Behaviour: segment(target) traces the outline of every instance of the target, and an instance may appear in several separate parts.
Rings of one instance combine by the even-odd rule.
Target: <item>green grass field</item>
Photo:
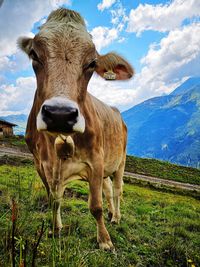
[[[150,159],[140,158],[132,156],[127,156],[126,163],[126,171],[145,175],[150,176],[158,177],[159,178],[173,180],[179,182],[195,184],[200,185],[200,170],[195,168],[181,166],[162,161],[154,159]]]
[[[116,266],[123,267],[142,266],[162,267],[173,266],[200,266],[200,203],[194,198],[156,191],[134,185],[125,184],[121,208],[122,220],[120,225],[111,225],[107,220],[106,224],[116,249],[115,253],[100,251],[96,241],[96,229],[95,222],[88,210],[87,198],[88,190],[87,182],[74,182],[69,184],[63,204],[62,215],[64,227],[60,239],[49,237],[51,215],[45,190],[34,168],[31,164],[26,163],[22,166],[0,165],[0,266],[11,266],[12,256],[12,222],[11,215],[12,199],[14,198],[17,204],[17,214],[14,246],[15,244],[15,258],[16,266],[32,266],[33,256],[35,249],[35,266],[39,267],[46,266],[80,267],[93,266],[103,267]],[[36,251],[37,242],[41,234],[41,226],[44,219],[44,232]]]

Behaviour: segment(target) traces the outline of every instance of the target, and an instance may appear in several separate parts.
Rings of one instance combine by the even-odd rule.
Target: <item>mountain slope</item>
[[[198,77],[192,77],[194,78],[190,78],[187,80],[173,91],[170,95],[179,95],[187,92],[191,90],[192,88],[197,86],[200,85],[200,78]]]
[[[199,166],[200,158],[200,78],[193,78],[189,79],[179,87],[173,91],[170,95],[153,98],[146,101],[130,109],[122,114],[123,117],[128,127],[128,154],[135,155],[140,157],[155,158],[165,160],[172,162],[195,167]]]

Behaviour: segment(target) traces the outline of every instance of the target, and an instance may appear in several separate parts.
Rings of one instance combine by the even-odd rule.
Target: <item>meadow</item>
[[[13,262],[15,266],[36,266],[83,267],[90,266],[99,267],[120,266],[124,267],[143,266],[161,267],[174,266],[200,266],[200,205],[199,201],[191,197],[155,190],[131,184],[125,184],[121,208],[122,216],[121,225],[111,225],[107,219],[106,204],[104,206],[106,224],[115,247],[115,252],[99,251],[96,239],[96,228],[94,219],[89,212],[87,203],[88,193],[88,185],[84,182],[71,182],[66,190],[62,208],[62,215],[64,227],[60,238],[53,237],[50,233],[51,227],[51,211],[44,187],[31,162],[24,161],[16,164],[1,164],[0,171],[0,267],[12,266]]]
[[[155,159],[140,158],[132,156],[127,155],[126,162],[126,171],[149,176],[158,177],[162,179],[174,180],[174,181],[193,184],[200,185],[200,169],[173,164],[166,161],[163,161]]]

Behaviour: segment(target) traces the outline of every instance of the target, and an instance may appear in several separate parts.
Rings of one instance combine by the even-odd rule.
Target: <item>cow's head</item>
[[[32,61],[33,68],[35,72],[37,80],[37,89],[35,101],[37,101],[39,107],[37,117],[37,129],[40,130],[61,133],[84,132],[85,128],[85,120],[82,112],[87,92],[87,85],[94,71],[95,71],[101,76],[105,78],[105,73],[112,70],[111,77],[117,80],[123,80],[131,78],[133,74],[133,69],[123,58],[114,53],[110,53],[102,56],[99,55],[96,50],[90,34],[87,32],[84,21],[78,13],[67,9],[61,8],[51,13],[48,18],[46,23],[41,27],[39,32],[33,39],[24,37],[19,39],[18,43],[21,49],[28,54]],[[107,73],[109,79],[110,74]]]

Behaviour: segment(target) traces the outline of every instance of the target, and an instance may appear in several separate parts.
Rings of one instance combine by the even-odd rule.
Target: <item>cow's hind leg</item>
[[[113,194],[113,187],[112,182],[110,178],[111,177],[106,177],[108,178],[104,178],[103,183],[103,192],[107,201],[108,207],[108,217],[111,221],[114,211]]]
[[[123,190],[123,182],[124,166],[124,162],[122,162],[118,170],[114,173],[113,182],[113,191],[114,207],[114,211],[113,216],[111,222],[119,224],[121,218],[120,207],[120,200]]]
[[[102,179],[100,179],[96,178],[98,179],[93,179],[90,181],[89,182],[90,191],[89,200],[89,207],[92,214],[96,220],[97,224],[97,240],[99,244],[100,249],[106,250],[110,250],[113,249],[113,245],[111,241],[110,236],[105,226],[104,221],[103,215],[102,200],[102,183],[103,183]]]

